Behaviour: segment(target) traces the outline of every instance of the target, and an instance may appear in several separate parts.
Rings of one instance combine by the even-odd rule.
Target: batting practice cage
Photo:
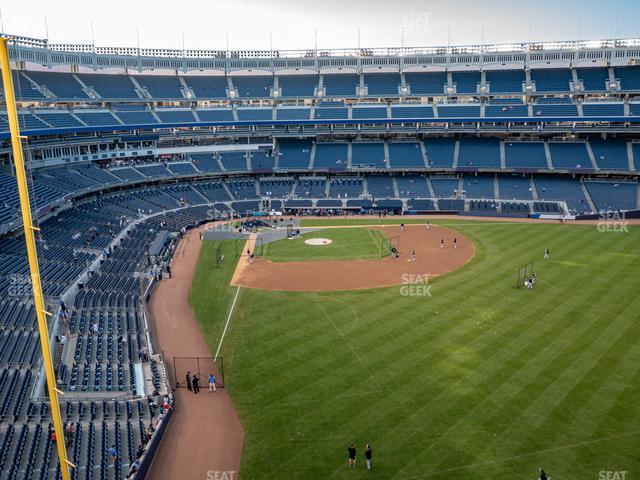
[[[248,239],[238,239],[234,240],[234,244],[235,254],[236,258],[241,257],[247,257],[248,255],[247,249],[251,253],[256,257],[263,256],[263,242],[261,238],[257,238],[250,242],[248,247],[247,244]]]
[[[186,388],[186,376],[188,372],[193,377],[198,375],[199,381],[199,387],[204,390],[208,388],[209,384],[208,377],[212,372],[216,379],[216,386],[221,388],[225,387],[224,378],[223,358],[219,357],[214,362],[214,357],[201,357],[195,356],[193,357],[173,357],[173,364],[174,384],[176,388]]]
[[[517,277],[517,281],[516,288],[523,288],[525,280],[529,279],[532,275],[534,271],[534,262],[532,261],[518,268]]]
[[[223,256],[221,247],[221,243],[218,243],[215,250],[216,268],[217,269],[219,269],[221,265],[223,260]]]
[[[400,251],[400,236],[389,237],[383,237],[380,243],[380,256],[383,257],[394,254],[397,255]]]

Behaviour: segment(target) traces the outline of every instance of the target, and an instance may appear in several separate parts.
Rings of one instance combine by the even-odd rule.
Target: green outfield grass
[[[307,261],[353,259],[370,259],[382,257],[384,236],[381,231],[362,228],[345,228],[343,229],[326,229],[309,232],[295,239],[285,239],[265,244],[262,248],[262,256],[274,261]],[[319,246],[313,246],[303,243],[309,238],[325,238],[331,240],[331,244]]]
[[[288,293],[242,289],[223,350],[227,384],[247,432],[240,479],[447,479],[534,479],[541,464],[554,479],[597,480],[601,471],[627,471],[627,480],[640,476],[640,229],[631,226],[629,233],[599,233],[594,226],[478,222],[444,221],[476,242],[477,254],[465,267],[431,282],[431,297],[403,296],[401,287],[341,293]],[[191,300],[210,344],[216,346],[235,288],[226,286],[233,269],[199,268]],[[513,288],[518,266],[535,259],[539,285],[533,291]],[[355,441],[360,451],[357,469],[346,467],[346,446]],[[374,449],[374,471],[364,469],[363,444],[370,441]],[[200,267],[214,251],[205,247]],[[544,248],[551,248],[551,259],[542,261]]]

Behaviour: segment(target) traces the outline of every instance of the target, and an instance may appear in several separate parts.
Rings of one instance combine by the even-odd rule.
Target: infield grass
[[[553,479],[598,480],[601,471],[627,471],[627,480],[640,476],[640,229],[629,226],[629,233],[599,233],[594,226],[480,222],[456,220],[436,222],[450,225],[477,243],[477,255],[463,268],[432,281],[431,296],[403,296],[400,287],[340,293],[306,293],[242,290],[223,348],[227,384],[247,433],[240,476],[243,480],[318,479],[535,479],[538,467],[543,465]],[[211,345],[217,343],[235,288],[227,286],[233,270],[199,269],[193,288],[192,303]],[[539,283],[534,290],[514,289],[517,267],[534,259]],[[353,441],[358,447],[358,468],[346,467],[346,447]],[[363,446],[368,441],[374,448],[374,471],[364,468]],[[543,261],[544,248],[551,249],[551,259]],[[201,263],[214,249],[204,248]]]
[[[284,239],[262,245],[263,256],[273,261],[307,261],[353,259],[372,259],[381,257],[384,236],[381,231],[364,228],[342,228],[338,229],[324,229],[306,233],[295,239]],[[304,242],[312,238],[323,238],[332,241],[327,245],[309,245]]]

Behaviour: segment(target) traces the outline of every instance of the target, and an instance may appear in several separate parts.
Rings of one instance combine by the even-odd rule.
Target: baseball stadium
[[[0,33],[0,480],[28,480],[283,480],[366,479],[402,480],[509,479],[622,480],[640,478],[640,33],[600,30],[596,38],[572,40],[568,35],[532,40],[517,27],[510,41],[482,42],[445,42],[422,23],[444,14],[415,14],[415,2],[402,0],[397,6],[404,20],[401,42],[373,37],[371,45],[344,48],[312,46],[299,38],[281,48],[252,39],[255,49],[217,45],[182,48],[119,45],[115,25],[105,43],[57,43],[30,30]],[[495,2],[485,2],[488,34],[508,23]],[[639,18],[638,5],[613,0],[615,15]],[[373,1],[370,28],[385,20],[382,6]],[[433,2],[472,22],[473,10],[458,13],[451,2]],[[558,26],[565,8],[543,2]],[[601,8],[582,3],[586,23]],[[404,28],[412,29],[416,46],[406,45]],[[283,1],[273,0],[273,9],[284,15]],[[310,4],[300,19],[314,17]],[[518,25],[513,3],[510,20]]]

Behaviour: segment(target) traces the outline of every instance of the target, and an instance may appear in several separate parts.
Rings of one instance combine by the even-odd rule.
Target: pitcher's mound
[[[328,245],[332,243],[332,240],[324,238],[310,238],[312,239],[308,239],[303,243],[313,246],[319,246]]]

